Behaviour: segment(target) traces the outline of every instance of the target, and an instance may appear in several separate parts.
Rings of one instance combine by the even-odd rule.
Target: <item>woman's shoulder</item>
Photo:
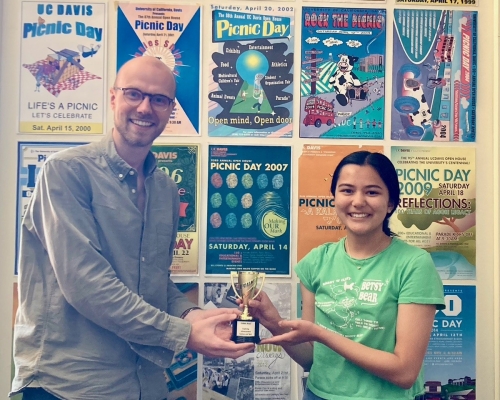
[[[316,247],[311,250],[295,265],[294,269],[299,279],[309,290],[313,292],[315,291],[315,287],[320,281],[325,270],[330,270],[332,265],[338,259],[340,252],[344,252],[344,238],[337,242],[327,242]]]
[[[314,248],[307,254],[305,258],[317,258],[330,257],[337,253],[340,249],[341,251],[344,247],[344,237],[340,241],[336,242],[328,242],[320,245]]]
[[[394,265],[399,265],[402,270],[412,271],[416,268],[424,270],[428,268],[434,270],[435,268],[432,258],[429,252],[424,249],[415,246],[407,243],[401,239],[397,238],[393,238],[388,256],[391,262],[394,262]]]
[[[345,238],[343,238],[336,242],[327,242],[315,248],[318,251],[326,253],[338,251],[339,249],[343,249],[344,247]]]

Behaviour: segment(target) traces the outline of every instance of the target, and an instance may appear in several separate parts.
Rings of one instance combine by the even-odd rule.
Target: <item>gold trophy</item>
[[[249,301],[257,297],[261,291],[264,284],[265,277],[265,273],[260,273],[248,271],[241,271],[239,272],[231,271],[230,275],[232,287],[236,295],[242,302],[244,306],[242,314],[233,321],[232,329],[232,335],[231,340],[237,343],[244,343],[249,342],[260,343],[259,328],[259,320],[251,316],[248,310],[248,305]],[[259,278],[262,278],[260,287],[257,291],[257,283]],[[237,277],[237,283],[236,285],[233,278]]]

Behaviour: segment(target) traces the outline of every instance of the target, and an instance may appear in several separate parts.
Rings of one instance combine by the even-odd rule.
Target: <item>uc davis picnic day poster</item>
[[[254,3],[248,5],[242,4],[237,6],[221,5],[211,5],[212,18],[210,51],[211,55],[208,102],[208,136],[257,137],[292,137],[293,112],[292,103],[293,98],[294,26],[294,6],[286,3],[270,6],[264,6]]]
[[[318,7],[304,7],[302,11],[302,32],[300,104],[300,137],[315,138],[360,139],[383,139],[384,125],[386,21],[386,9],[361,9]]]
[[[391,219],[391,229],[404,240],[429,252],[442,279],[462,279],[475,280],[476,274],[476,206],[475,149],[468,147],[434,147],[396,146],[391,148],[391,158],[398,174],[401,196],[400,205]]]
[[[174,73],[177,85],[176,100],[176,105],[163,134],[173,136],[195,136],[199,135],[200,95],[200,7],[195,5],[150,4],[135,3],[119,3],[117,13],[117,69],[129,60],[135,57],[150,56],[156,57],[166,64]]]
[[[24,133],[57,134],[98,134],[103,133],[105,82],[104,84],[106,45],[106,5],[101,3],[72,3],[22,2],[22,23],[21,51],[19,132]]]

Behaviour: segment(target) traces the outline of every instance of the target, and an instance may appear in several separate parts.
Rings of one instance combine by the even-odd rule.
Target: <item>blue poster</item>
[[[391,140],[402,140],[454,142],[474,142],[476,138],[477,45],[477,12],[457,10],[423,10],[395,9],[394,14],[393,81],[391,123]]]
[[[425,395],[417,396],[417,400],[429,399],[474,398],[476,385],[476,286],[453,285],[445,285],[444,289],[446,309],[436,312],[433,329],[424,364]]]
[[[269,274],[290,275],[290,222],[291,146],[245,146],[209,145],[208,174],[209,179],[208,188],[206,274],[227,274],[231,271],[247,270]]]
[[[17,194],[16,229],[16,260],[18,251],[20,230],[23,217],[26,211],[35,187],[37,177],[43,165],[49,156],[64,149],[80,145],[85,143],[38,142],[18,142],[18,171]],[[15,274],[17,275],[17,263],[16,261]]]
[[[384,120],[386,29],[386,9],[361,9],[318,7],[305,7],[302,9],[301,76],[300,127],[299,131],[300,137],[313,138],[364,139],[384,139]]]
[[[187,5],[128,3],[119,3],[117,13],[117,70],[125,63],[135,57],[149,56],[156,57],[167,65],[174,73],[177,85],[176,104],[169,121],[163,133],[172,136],[195,136],[199,134],[200,100],[200,58],[201,40],[200,26],[201,22],[199,5]]]
[[[293,97],[294,6],[282,3],[278,6],[265,6],[255,3],[251,6],[211,5],[212,17],[210,56],[210,78],[208,82],[208,136],[292,137],[293,113],[292,103]]]

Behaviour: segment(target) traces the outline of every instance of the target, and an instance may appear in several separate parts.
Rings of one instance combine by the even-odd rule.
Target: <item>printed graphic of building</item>
[[[415,396],[415,400],[441,400],[442,386],[441,381],[426,381],[424,384],[425,390],[425,394],[420,395],[416,397]]]
[[[448,383],[446,386],[446,390],[448,395],[447,400],[476,400],[476,395],[475,390],[476,380],[468,376],[464,376],[464,377],[456,379],[448,379]]]
[[[385,56],[381,54],[373,54],[363,58],[359,60],[359,71],[368,72],[383,72],[385,63]]]
[[[436,62],[440,62],[447,63],[452,62],[455,48],[455,37],[452,35],[440,35],[438,39],[437,38],[437,43],[436,47],[434,51],[434,55]]]
[[[448,379],[448,383],[443,387],[441,381],[427,381],[424,383],[425,393],[415,397],[415,400],[441,400],[445,399],[450,400],[476,400],[475,388],[476,380],[466,375],[465,377],[456,379]]]
[[[476,384],[476,379],[473,379],[467,376],[465,376],[465,377],[457,379],[449,379],[448,381],[448,385],[459,386],[475,386]]]

